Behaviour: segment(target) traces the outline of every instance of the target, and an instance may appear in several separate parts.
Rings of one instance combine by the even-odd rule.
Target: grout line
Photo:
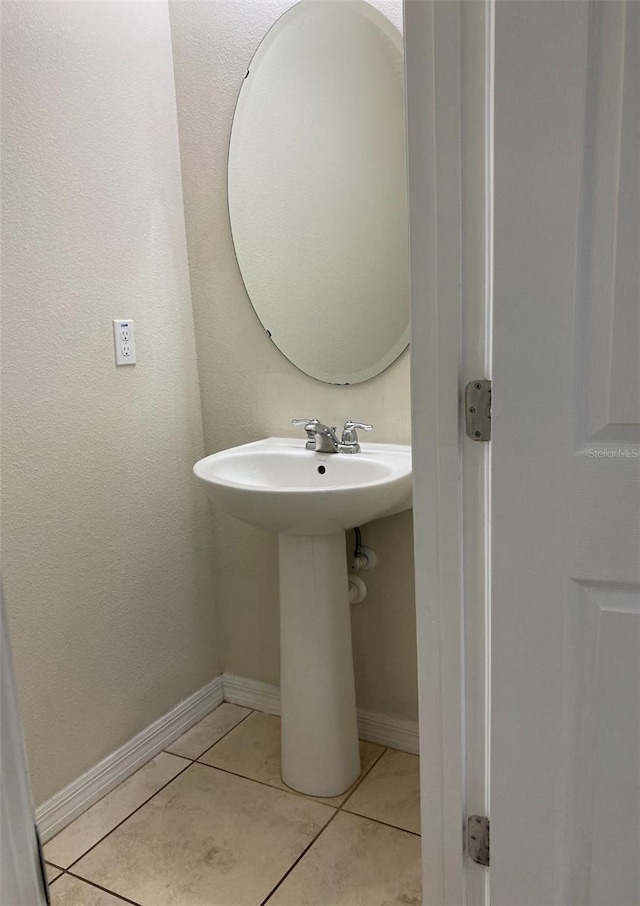
[[[373,769],[382,759],[385,754],[391,750],[387,746],[382,753],[378,756],[358,781],[353,789],[339,808],[339,811],[343,811],[347,814],[355,815],[385,826],[397,829],[421,838],[421,833],[412,831],[406,828],[359,813],[347,808],[347,804],[358,788]]]
[[[382,752],[374,760],[366,770],[366,771],[362,773],[351,790],[348,794],[343,802],[339,807],[341,811],[365,779],[386,753],[388,751],[388,747],[383,747]]]
[[[260,906],[266,906],[268,901],[300,862],[315,843],[340,812],[337,808],[332,816],[313,838],[277,883],[269,892],[265,898],[261,901]]]
[[[48,889],[50,890],[52,885],[63,877],[67,872],[63,869],[58,869],[59,873],[56,877],[51,880],[45,875]]]
[[[285,785],[285,789],[263,781],[236,772],[226,768],[223,768],[200,761],[195,761],[194,764],[199,765],[212,770],[219,771],[238,778],[267,787],[272,790],[283,793],[287,793],[296,797],[320,804],[337,811],[339,807],[327,801],[322,801],[323,797],[316,798],[300,793]],[[327,799],[332,797],[326,797]]]
[[[277,786],[271,783],[241,774],[228,768],[223,768],[217,765],[212,765],[199,760],[192,763],[225,773],[235,777],[259,784],[280,792],[288,793],[299,798],[337,810],[342,809],[342,805],[329,801],[338,797],[316,797],[312,795],[302,793],[290,787],[283,780],[284,787]],[[358,781],[358,786],[374,765],[372,765]]]
[[[189,762],[193,763],[194,760],[187,756],[182,755],[172,752],[167,751],[169,750],[162,750],[162,754],[167,754],[173,757],[176,757]]]
[[[397,830],[421,838],[421,833],[409,830],[409,829],[374,818],[368,815],[365,815],[345,809],[340,809],[340,811],[344,811],[345,814],[359,817],[377,824]]]
[[[160,787],[150,796],[130,813],[121,821],[112,828],[101,838],[84,852],[76,859],[71,862],[69,866],[65,870],[71,873],[71,869],[76,866],[78,862],[99,845],[109,836],[137,812],[147,804],[159,793],[191,767],[193,763],[190,759],[183,769],[182,769],[168,781]]]
[[[137,902],[123,895],[115,892],[95,882],[74,874],[68,871],[68,875],[110,895],[122,900],[122,902],[130,904],[130,906],[142,906]]]
[[[49,881],[47,877],[47,884],[49,889],[50,889],[52,885],[62,878],[67,873],[66,870],[61,870],[61,872],[57,877],[50,881]]]
[[[179,755],[178,757],[186,758],[191,761],[195,762],[219,743],[237,728],[255,712],[253,710],[249,710],[249,712],[245,715],[235,724],[231,727],[218,739],[212,744],[208,746],[198,755],[194,758],[190,758],[187,756]],[[176,755],[177,753],[170,751],[168,748],[164,750],[168,754]],[[209,713],[215,713],[215,710]]]

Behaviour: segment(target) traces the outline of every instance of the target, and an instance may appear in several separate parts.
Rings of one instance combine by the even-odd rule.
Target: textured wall
[[[269,27],[291,4],[291,0],[265,0],[239,3],[232,0],[170,2],[187,235],[206,445],[208,452],[271,435],[294,435],[289,421],[295,416],[315,416],[335,424],[351,416],[375,424],[372,440],[410,442],[409,362],[407,353],[378,378],[350,387],[332,387],[307,377],[292,366],[266,338],[248,300],[235,259],[228,218],[226,180],[227,152],[235,101],[252,55]],[[417,709],[411,513],[406,513],[365,527],[364,540],[376,549],[381,563],[366,578],[370,597],[353,611],[354,641],[358,705],[398,716],[415,717]],[[216,596],[224,670],[272,683],[278,683],[278,594],[276,537],[242,524],[215,509],[213,558],[216,578]],[[383,0],[375,4],[400,26],[401,0]]]
[[[43,801],[218,673],[210,567],[210,522],[203,496],[190,477],[191,464],[202,455],[203,442],[184,229],[168,10],[164,3],[8,3],[3,3],[3,430],[3,572],[21,708],[36,802]],[[138,366],[115,370],[113,358],[111,318],[134,317],[138,333]]]

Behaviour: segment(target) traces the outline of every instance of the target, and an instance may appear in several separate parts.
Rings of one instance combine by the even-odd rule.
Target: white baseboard
[[[418,722],[389,716],[366,710],[357,709],[359,738],[410,753],[418,755],[419,747]],[[280,687],[226,673],[223,676],[224,700],[236,704],[271,714],[280,715]]]
[[[419,740],[418,721],[393,717],[375,712],[358,709],[358,730],[360,738],[386,746],[401,751],[413,754],[419,754]]]
[[[181,702],[129,741],[36,809],[36,818],[42,842],[46,842],[78,816],[118,785],[216,707],[223,702],[223,677],[218,676],[199,690]]]
[[[280,715],[280,688],[277,686],[227,673],[223,673],[223,692],[225,701],[233,703],[269,714]]]
[[[44,844],[77,817],[127,778],[224,701],[271,714],[280,715],[280,687],[226,673],[219,676],[176,706],[128,742],[37,808],[35,818]],[[414,754],[418,753],[418,722],[358,709],[358,729],[360,738]]]

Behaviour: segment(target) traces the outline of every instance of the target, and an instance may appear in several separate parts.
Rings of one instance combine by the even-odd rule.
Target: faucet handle
[[[315,450],[316,446],[315,435],[313,428],[321,422],[316,418],[294,418],[291,423],[295,426],[304,428],[308,437],[305,447],[310,450]]]
[[[319,420],[316,418],[296,418],[292,419],[293,426],[299,426],[306,427],[307,424],[319,424]]]
[[[342,435],[342,445],[348,447],[353,447],[353,452],[359,452],[359,448],[357,430],[370,431],[373,429],[373,425],[349,420],[345,422]]]

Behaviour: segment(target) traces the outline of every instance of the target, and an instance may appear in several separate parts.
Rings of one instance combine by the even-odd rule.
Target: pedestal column
[[[355,781],[360,771],[346,555],[345,532],[311,537],[279,534],[282,735],[282,774],[284,783],[301,792],[318,796],[333,796],[342,793]]]

